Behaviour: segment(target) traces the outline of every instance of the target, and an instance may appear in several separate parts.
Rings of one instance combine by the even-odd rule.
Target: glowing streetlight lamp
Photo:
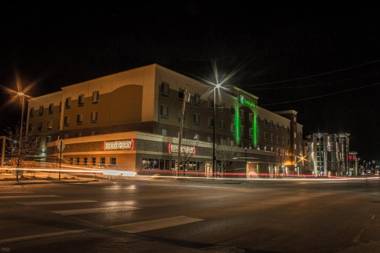
[[[16,75],[16,80],[17,90],[10,89],[10,88],[3,86],[2,87],[7,93],[14,96],[10,99],[6,105],[13,102],[18,99],[20,99],[21,105],[21,112],[20,125],[18,145],[18,154],[17,167],[20,167],[21,153],[22,148],[23,132],[25,108],[27,108],[25,105],[26,99],[30,99],[32,97],[26,94],[26,92],[30,90],[35,84],[36,83],[33,83],[29,84],[26,88],[22,89],[20,78]],[[17,176],[17,181],[18,179],[18,174]]]

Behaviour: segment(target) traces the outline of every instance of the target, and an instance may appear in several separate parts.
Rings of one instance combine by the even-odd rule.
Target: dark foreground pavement
[[[252,182],[248,184],[233,182],[226,183],[161,180],[129,180],[105,183],[52,184],[0,186],[0,252],[380,252],[380,182],[331,183],[299,182]]]

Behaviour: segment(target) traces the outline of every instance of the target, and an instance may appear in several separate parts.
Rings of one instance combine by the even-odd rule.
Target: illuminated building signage
[[[194,155],[196,152],[196,150],[194,146],[191,146],[181,145],[181,153],[184,154],[190,154]],[[174,144],[170,143],[168,145],[168,153],[178,153],[178,144]]]
[[[130,140],[112,141],[108,141],[104,142],[104,150],[129,150],[133,149],[133,141],[131,138]]]
[[[256,103],[254,100],[247,98],[243,95],[239,95],[236,100],[236,102],[234,108],[234,132],[235,140],[236,144],[240,144],[241,138],[241,126],[240,111],[240,107],[243,106],[248,107],[252,112],[253,113],[251,133],[252,135],[252,141],[253,147],[257,147],[258,143],[258,131],[257,112]]]

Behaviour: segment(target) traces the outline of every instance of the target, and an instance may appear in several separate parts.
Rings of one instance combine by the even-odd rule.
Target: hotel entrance
[[[255,177],[259,177],[258,168],[258,163],[256,162],[252,162],[250,161],[246,163],[246,174],[247,178]]]

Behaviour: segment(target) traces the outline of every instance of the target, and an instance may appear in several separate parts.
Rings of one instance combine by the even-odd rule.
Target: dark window
[[[67,126],[65,127],[69,126],[69,117],[68,116],[64,116],[64,126]]]
[[[96,164],[96,157],[92,157],[92,165],[95,166]]]
[[[214,126],[214,119],[212,118],[208,118],[208,127],[210,127],[210,128]]]
[[[112,165],[116,165],[117,163],[116,157],[111,157],[110,160],[110,164]]]
[[[225,129],[226,127],[225,121],[226,120],[222,119],[220,121],[220,127],[221,129]]]
[[[100,95],[99,91],[93,91],[92,98],[92,103],[95,104],[99,102]]]
[[[80,158],[78,156],[76,159],[76,164],[79,165],[80,163]]]
[[[84,95],[82,94],[78,96],[78,106],[83,106],[84,104]]]
[[[106,161],[105,157],[101,157],[100,160],[100,166],[105,166],[105,159]]]
[[[41,132],[43,127],[43,123],[41,122],[40,122],[38,127],[38,131]]]
[[[33,117],[34,115],[34,108],[31,108],[30,111],[30,117]]]
[[[83,121],[83,115],[81,114],[77,114],[77,116],[76,121],[78,125],[82,123]]]
[[[200,95],[198,94],[194,94],[192,97],[192,101],[194,105],[199,105],[200,103]]]
[[[193,116],[193,122],[195,125],[199,125],[200,123],[200,114],[198,113],[194,113]]]
[[[67,97],[65,101],[65,108],[67,109],[71,108],[71,98],[69,97]]]
[[[208,104],[209,108],[213,108],[214,105],[213,100],[208,100]]]
[[[53,114],[53,104],[49,104],[49,110],[48,108],[49,114]]]
[[[88,159],[87,157],[83,159],[84,166],[85,165],[87,165]]]
[[[160,94],[164,96],[168,96],[169,94],[169,84],[165,82],[162,82],[160,85]]]
[[[44,111],[44,107],[42,106],[40,106],[39,109],[39,115],[42,116]]]
[[[183,89],[179,89],[178,94],[178,98],[179,100],[183,100],[185,95],[185,91]]]

